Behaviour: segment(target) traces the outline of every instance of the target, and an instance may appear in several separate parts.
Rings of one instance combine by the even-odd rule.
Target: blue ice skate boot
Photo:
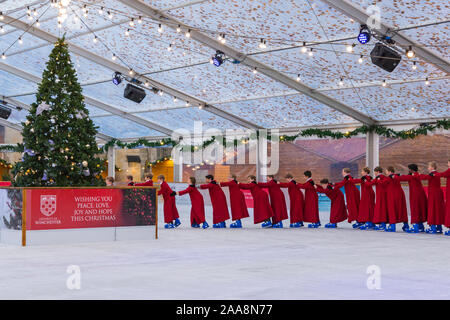
[[[202,225],[202,228],[205,229],[209,228],[209,224],[205,221]]]
[[[450,229],[448,230],[444,233],[446,236],[450,236]]]
[[[437,232],[438,234],[442,234],[443,232],[442,225],[437,225]]]
[[[371,222],[367,222],[358,229],[363,230],[367,230],[372,229],[374,228],[374,224]]]
[[[402,228],[402,229],[404,232],[408,232],[410,230],[409,226],[407,222],[404,222]]]
[[[242,224],[240,219],[238,220],[237,220],[233,223],[230,224],[230,228],[242,228]]]
[[[419,232],[425,232],[425,228],[423,223],[419,223],[418,226],[419,224]]]
[[[325,228],[329,228],[329,229],[333,228],[337,228],[337,224],[335,223],[329,223],[325,225]]]
[[[385,231],[386,229],[386,223],[381,223],[377,226],[378,225],[374,226],[373,230],[374,228],[374,230],[378,230]]]
[[[410,228],[405,232],[412,233],[417,233],[421,232],[419,230],[419,224],[415,223],[416,224],[413,224],[411,228]]]
[[[292,223],[290,224],[290,228],[300,228],[302,225],[301,226],[300,222],[295,222],[297,223]]]
[[[437,226],[435,225],[431,225],[430,228],[429,227],[426,231],[427,234],[437,234]]]
[[[167,229],[174,229],[174,227],[173,223],[168,223],[166,224],[165,224],[164,228]]]
[[[219,223],[215,224],[213,224],[213,228],[217,228],[215,229],[220,228],[221,228],[221,224]]]
[[[262,222],[262,228],[271,228],[272,226],[272,224],[270,220],[266,220],[263,224]]]
[[[303,221],[299,221],[301,222],[298,222],[299,226],[300,227],[304,227],[304,225]]]
[[[394,224],[390,224],[388,228],[387,227],[385,231],[388,232],[396,232],[396,225]]]
[[[273,224],[273,226],[271,227],[276,228],[283,228],[283,225],[281,220],[280,222]]]
[[[177,218],[176,220],[175,218],[174,225],[176,227],[177,227],[181,225],[181,221]]]
[[[358,222],[354,224],[351,226],[355,229],[359,228],[363,225],[365,224],[363,223]]]
[[[320,223],[320,222],[316,223],[312,223],[308,225],[308,228],[319,228],[321,224]]]
[[[220,223],[220,228],[226,228],[226,222],[225,221],[223,222]]]
[[[190,226],[193,228],[200,228],[200,225],[196,223],[194,223]]]

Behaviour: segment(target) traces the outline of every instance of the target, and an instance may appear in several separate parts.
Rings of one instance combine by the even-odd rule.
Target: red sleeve
[[[322,186],[318,185],[317,186],[316,191],[320,193],[326,193],[326,191]]]
[[[259,186],[262,188],[269,188],[270,186],[268,182],[264,183],[265,182],[259,182],[258,185]]]
[[[158,190],[158,195],[159,195],[163,194],[164,190],[165,189],[163,185],[160,185],[160,190]]]
[[[430,180],[431,176],[426,174],[420,174],[419,177],[420,180]]]
[[[316,190],[315,189],[313,185],[310,184],[312,183],[307,182],[305,183],[297,183],[296,186],[298,189],[312,189]]]
[[[191,186],[187,186],[189,187],[184,190],[180,191],[179,190],[179,195],[181,196],[186,194],[190,194],[188,193],[192,192],[192,188]]]
[[[254,188],[254,184],[252,183],[239,183],[239,188],[242,189],[250,189]]]
[[[351,182],[355,184],[361,183],[360,184],[362,183],[362,179],[351,179]]]
[[[280,182],[279,185],[281,188],[288,188],[289,187],[289,183]]]
[[[220,186],[223,187],[229,187],[231,184],[231,182],[220,182]]]
[[[394,179],[400,181],[409,181],[413,178],[412,177],[411,175],[403,175],[399,176],[395,176]]]
[[[334,186],[336,189],[340,189],[342,187],[346,184],[348,180],[344,180],[346,179],[343,180],[340,182],[334,184]]]
[[[212,186],[209,184],[202,184],[204,185],[200,185],[200,189],[208,189]]]
[[[450,169],[447,170],[439,173],[439,172],[434,175],[437,177],[441,177],[450,178]]]

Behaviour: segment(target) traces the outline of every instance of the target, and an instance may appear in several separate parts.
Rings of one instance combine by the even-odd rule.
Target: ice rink
[[[253,225],[251,218],[244,220],[245,228],[240,230],[193,230],[188,225],[189,207],[179,206],[183,225],[175,230],[160,229],[159,240],[103,242],[62,245],[47,245],[24,247],[0,244],[0,298],[5,299],[450,299],[450,237],[420,234],[414,235],[398,232],[394,234],[376,231],[354,231],[346,222],[338,230],[318,229],[277,229],[263,230]],[[81,271],[81,290],[71,290],[66,287],[68,265],[78,265]],[[372,290],[367,288],[367,268],[372,265],[379,266],[381,288]],[[322,223],[327,222],[328,213],[322,213]]]

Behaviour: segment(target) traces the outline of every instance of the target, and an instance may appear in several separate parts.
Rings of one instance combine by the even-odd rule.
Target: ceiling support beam
[[[168,27],[175,28],[179,25],[186,29],[190,29],[191,38],[213,49],[222,51],[226,56],[239,61],[244,65],[256,70],[272,79],[277,81],[317,101],[343,113],[365,124],[374,124],[376,121],[364,114],[304,84],[296,81],[283,73],[276,70],[254,59],[247,55],[219,42],[215,39],[201,32],[197,31],[166,13],[156,9],[139,0],[118,0],[122,3],[158,21],[165,22]]]
[[[210,112],[226,119],[246,128],[261,129],[263,128],[246,120],[218,108],[188,94],[145,76],[138,76],[137,77],[140,81],[149,83],[149,85],[165,92],[173,96],[188,102],[193,105],[203,106],[203,110]],[[127,75],[130,70],[126,67],[89,51],[83,48],[67,42],[69,51],[74,53],[109,69]],[[57,37],[47,32],[33,26],[30,27],[29,25],[19,20],[16,20],[8,16],[4,16],[4,22],[14,27],[26,31],[30,34],[47,41],[53,43],[57,41]]]
[[[394,27],[381,21],[379,21],[380,27],[379,29],[371,29],[380,35],[384,35],[388,34],[392,36],[392,39],[396,41],[400,46],[405,47],[412,46],[413,50],[417,56],[434,65],[439,69],[448,74],[450,73],[450,61],[425,47],[421,44],[410,38],[400,32],[396,31]],[[320,0],[362,24],[366,24],[371,18],[369,14],[359,6],[347,0]]]
[[[170,136],[173,131],[160,125],[139,117],[128,113],[121,110],[115,107],[110,106],[90,97],[84,96],[85,102],[91,105],[109,112],[114,115],[117,115],[121,117],[132,121],[149,128],[160,132],[166,134]],[[11,66],[4,63],[0,62],[0,70],[2,70],[15,75],[23,79],[36,83],[40,83],[42,80],[41,78],[28,73],[24,71]]]

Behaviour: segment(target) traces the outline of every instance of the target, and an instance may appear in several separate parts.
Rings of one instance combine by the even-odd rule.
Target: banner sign
[[[27,216],[26,223],[27,230],[69,229],[78,228],[113,227],[148,225],[156,225],[157,198],[155,188],[137,188],[115,189],[100,188],[98,189],[26,189],[26,212]]]

